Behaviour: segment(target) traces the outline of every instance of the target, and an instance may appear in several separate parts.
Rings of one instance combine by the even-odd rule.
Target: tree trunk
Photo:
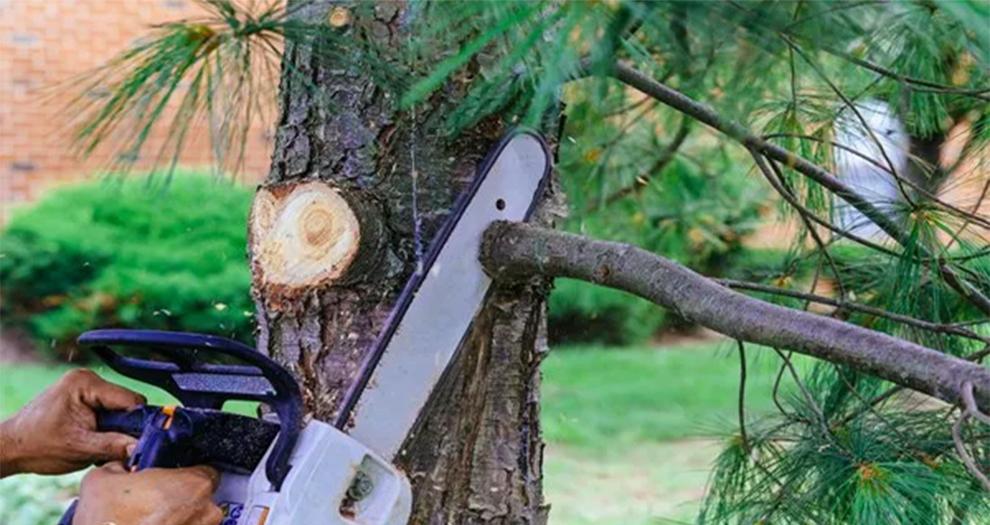
[[[257,303],[258,347],[289,368],[300,381],[309,413],[326,422],[336,415],[345,393],[416,262],[413,170],[418,171],[416,201],[425,241],[437,230],[461,189],[471,180],[475,167],[507,128],[501,120],[489,120],[453,139],[431,130],[461,94],[459,85],[451,85],[417,107],[413,115],[395,110],[397,95],[374,85],[366,68],[343,68],[329,64],[306,48],[289,45],[280,92],[281,108],[271,172],[256,197],[251,220],[250,245],[254,293]],[[542,500],[542,445],[539,418],[539,364],[545,351],[545,283],[539,280],[521,284],[494,284],[495,293],[480,313],[450,373],[434,394],[418,430],[407,442],[397,461],[411,479],[414,494],[413,523],[544,523],[547,509]],[[345,4],[318,2],[299,9],[297,16],[333,24],[348,38],[374,38],[380,46],[397,49],[405,35],[401,3]],[[547,224],[549,212],[537,212],[535,222]],[[353,214],[332,211],[343,201]],[[310,81],[324,99],[314,96]]]

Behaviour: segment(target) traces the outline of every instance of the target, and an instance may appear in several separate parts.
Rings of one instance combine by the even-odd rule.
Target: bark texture
[[[549,277],[567,277],[580,279],[633,293],[671,310],[682,317],[739,340],[790,350],[854,368],[963,407],[964,384],[973,384],[979,408],[990,409],[990,371],[982,366],[903,340],[827,317],[775,305],[734,292],[674,262],[630,245],[592,240],[581,236],[527,225],[497,223],[487,231],[481,260],[491,275],[503,278],[539,274]]]
[[[306,48],[289,45],[286,50],[281,92],[281,111],[271,172],[258,195],[251,232],[253,288],[257,304],[258,346],[294,372],[303,389],[306,408],[317,420],[333,420],[367,350],[371,347],[406,279],[415,267],[417,250],[412,203],[416,202],[425,244],[445,219],[454,200],[471,179],[478,164],[506,129],[501,121],[489,120],[452,140],[431,130],[461,95],[461,84],[452,84],[408,114],[396,110],[397,95],[375,85],[368,67],[348,68],[326,62]],[[545,350],[545,284],[538,279],[506,286],[496,283],[490,300],[476,320],[452,370],[435,393],[416,433],[408,440],[398,461],[411,477],[414,495],[413,523],[545,523],[546,508],[542,499],[542,446],[539,419],[539,363]],[[261,246],[274,229],[257,226],[278,222],[260,220],[264,205],[272,207],[273,195],[288,194],[321,184],[343,194],[360,221],[362,252],[376,255],[336,276],[309,271],[309,280],[294,277],[290,288],[264,271],[272,266]],[[373,40],[378,47],[397,49],[405,36],[406,15],[400,2],[319,2],[298,2],[296,15],[314,21],[341,20],[341,7],[351,16],[339,29],[346,38]],[[294,228],[320,242],[327,228],[318,226]],[[535,219],[546,225],[550,212],[542,211]],[[436,319],[438,330],[446,320]],[[417,182],[414,200],[414,170]]]

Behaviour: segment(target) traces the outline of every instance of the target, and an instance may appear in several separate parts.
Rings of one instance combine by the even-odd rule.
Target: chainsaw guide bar
[[[461,195],[444,225],[433,241],[420,270],[412,276],[402,292],[375,344],[369,352],[333,425],[386,458],[394,458],[413,427],[434,388],[453,359],[476,314],[482,306],[491,282],[478,259],[484,231],[495,221],[523,221],[529,218],[546,184],[552,163],[546,143],[537,133],[518,131],[507,135],[484,161],[470,187]]]

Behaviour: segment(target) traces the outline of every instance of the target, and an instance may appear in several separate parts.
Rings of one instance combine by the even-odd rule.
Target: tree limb
[[[976,215],[980,205],[975,206],[974,211],[967,211],[944,200],[908,178],[901,177],[879,162],[865,154],[847,145],[835,141],[809,135],[785,133],[774,133],[761,136],[766,140],[770,140],[778,138],[790,138],[817,142],[822,144],[826,144],[834,148],[842,150],[874,166],[892,176],[896,177],[927,200],[935,203],[963,219],[971,220],[986,228],[990,228],[990,220]],[[950,172],[954,170],[946,170]]]
[[[883,158],[889,171],[895,180],[901,195],[910,206],[912,211],[917,209],[917,205],[912,199],[904,187],[904,183],[901,177],[883,145],[856,105],[835,84],[815,61],[783,33],[778,33],[781,39],[806,62],[840,99],[846,107],[850,110],[867,133]]]
[[[906,231],[890,217],[840,179],[826,170],[786,149],[766,141],[738,122],[723,117],[712,108],[658,82],[628,65],[616,62],[610,74],[614,78],[654,98],[662,103],[726,134],[750,149],[758,151],[770,159],[780,162],[811,179],[848,203],[880,227],[884,232],[904,246],[914,245],[910,233]],[[945,264],[933,265],[949,285],[984,312],[990,314],[990,299]],[[925,247],[917,246],[924,258],[933,258]]]
[[[734,292],[672,261],[630,245],[593,240],[577,235],[520,224],[496,223],[486,231],[480,258],[488,273],[499,278],[526,278],[537,275],[580,279],[635,294],[673,311],[682,317],[739,340],[790,350],[850,367],[960,406],[964,403],[963,385],[968,381],[973,384],[980,408],[990,410],[990,371],[979,365],[894,337],[827,317],[778,306]]]
[[[940,324],[886,311],[882,309],[860,304],[768,285],[730,279],[713,279],[713,281],[733,289],[746,290],[788,297],[822,304],[884,318],[935,333],[948,334],[979,341],[990,344],[990,337],[985,337],[964,328],[948,324]]]
[[[740,439],[743,450],[750,452],[750,447],[745,424],[745,395],[747,376],[747,367],[745,351],[745,344],[741,341],[737,339],[737,344],[739,353],[740,367],[739,389],[737,401],[738,418],[740,430]]]
[[[848,61],[856,65],[870,70],[883,76],[905,84],[912,84],[915,91],[952,94],[971,97],[990,102],[990,96],[987,88],[964,89],[935,82],[903,75],[890,70],[870,61],[859,58],[830,46],[823,46],[821,50]]]
[[[781,197],[804,218],[822,226],[841,238],[845,238],[879,252],[898,258],[908,256],[885,247],[877,243],[854,234],[847,229],[839,228],[829,221],[818,216],[799,201],[796,195],[783,185],[783,178],[775,175],[776,170],[773,161],[768,165],[763,154],[755,149],[748,149],[756,165],[768,182]]]

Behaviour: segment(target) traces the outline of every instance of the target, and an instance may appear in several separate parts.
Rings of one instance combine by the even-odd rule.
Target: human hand
[[[126,459],[136,442],[134,438],[120,433],[97,432],[96,411],[130,409],[146,402],[144,397],[123,387],[106,382],[92,371],[79,369],[68,372],[54,385],[47,389],[12,417],[0,424],[0,477],[18,473],[61,474],[79,470],[97,462]]]
[[[72,525],[105,525],[109,523],[117,525],[218,525],[223,518],[223,513],[211,499],[219,481],[219,472],[207,466],[180,468],[152,468],[130,473],[119,461],[91,470],[81,482],[79,500]]]

